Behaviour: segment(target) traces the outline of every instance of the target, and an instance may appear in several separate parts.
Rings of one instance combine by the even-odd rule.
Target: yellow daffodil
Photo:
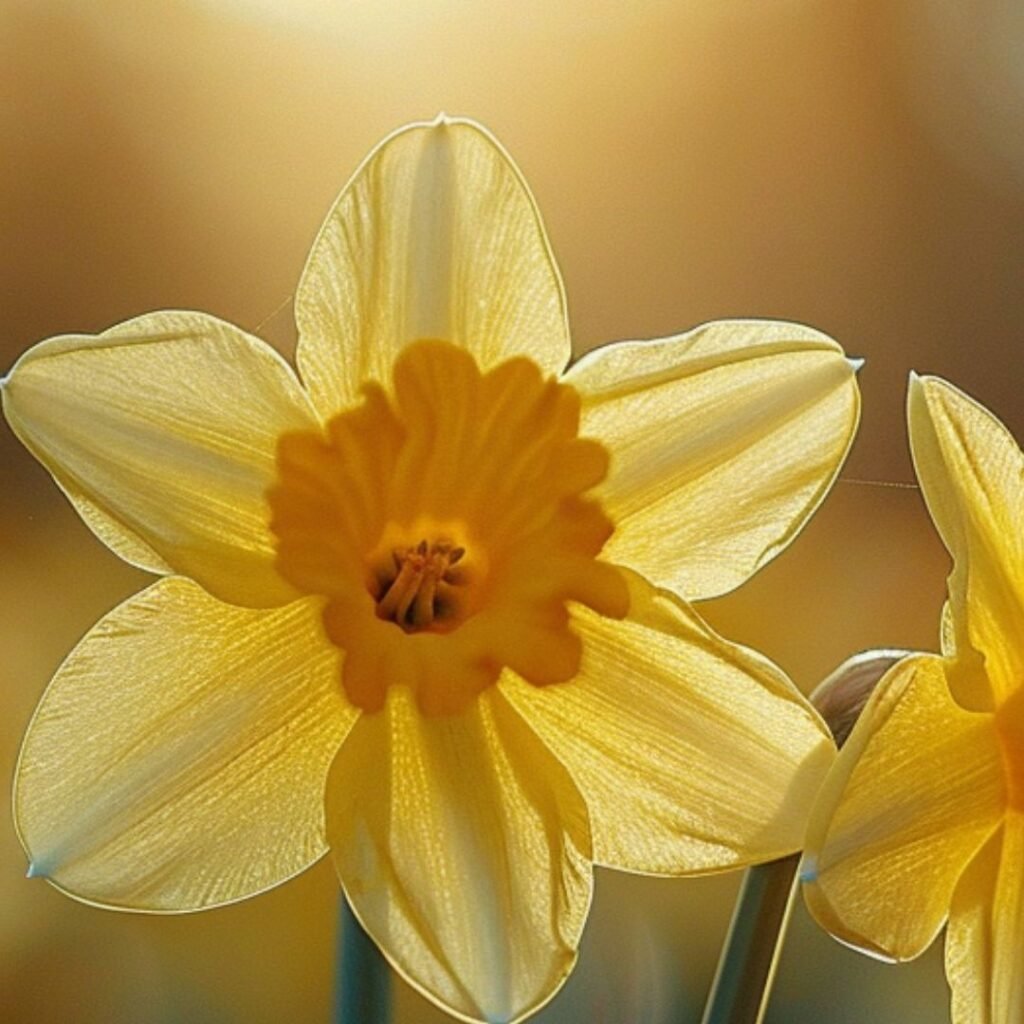
[[[593,352],[566,370],[571,350],[562,285],[534,203],[516,168],[489,134],[468,121],[443,118],[397,131],[372,152],[340,195],[316,240],[296,293],[299,379],[268,345],[204,313],[161,311],[94,335],[51,338],[26,353],[3,382],[4,411],[14,431],[48,468],[94,532],[124,559],[165,577],[100,620],[60,668],[28,730],[16,776],[15,815],[32,870],[75,897],[100,905],[170,913],[242,899],[287,879],[329,851],[355,912],[393,965],[430,998],[466,1020],[516,1020],[548,1000],[570,970],[590,901],[593,863],[644,872],[683,873],[737,866],[798,848],[814,788],[835,755],[824,727],[783,674],[763,659],[714,635],[679,597],[704,598],[732,589],[788,543],[828,490],[855,432],[859,405],[852,367],[831,339],[798,324],[744,321],[715,323],[663,341],[619,343]]]
[[[911,378],[908,420],[914,461],[929,511],[954,563],[942,628],[942,655],[917,654],[898,663],[879,684],[827,780],[811,821],[805,863],[807,902],[818,920],[839,939],[888,959],[906,960],[924,951],[947,920],[946,961],[955,1024],[1019,1024],[1024,1018],[1024,518],[1024,456],[1004,426],[982,407],[941,379]]]

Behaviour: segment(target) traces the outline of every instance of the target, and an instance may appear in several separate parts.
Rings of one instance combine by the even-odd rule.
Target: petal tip
[[[855,374],[859,373],[865,364],[866,360],[860,357],[847,357],[847,361]]]
[[[48,872],[44,864],[39,861],[34,860],[29,862],[25,877],[28,879],[37,878],[44,878],[48,877]]]
[[[908,416],[912,415],[914,408],[925,400],[924,385],[926,378],[919,374],[915,370],[910,370],[908,377],[906,400],[906,407]]]
[[[815,857],[805,855],[799,871],[799,879],[802,884],[807,884],[815,882],[819,876],[817,860]]]
[[[908,414],[912,414],[916,410],[929,419],[933,419],[938,403],[942,401],[945,396],[957,390],[943,378],[930,374],[921,374],[911,369],[908,378],[907,395],[906,399]]]
[[[920,373],[912,369],[908,376],[908,391],[926,394],[930,391],[956,390],[950,383],[943,378],[934,374]]]
[[[908,393],[912,394],[921,388],[926,378],[915,370],[909,370],[908,379]]]

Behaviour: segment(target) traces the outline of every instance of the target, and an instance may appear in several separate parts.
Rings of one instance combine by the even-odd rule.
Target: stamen
[[[431,543],[422,538],[414,547],[396,547],[390,552],[395,571],[377,579],[379,584],[376,612],[380,618],[392,621],[408,631],[425,630],[452,613],[456,604],[451,599],[451,587],[466,583],[466,575],[462,567],[457,570],[453,568],[465,555],[465,547],[454,547],[451,541],[441,538]]]

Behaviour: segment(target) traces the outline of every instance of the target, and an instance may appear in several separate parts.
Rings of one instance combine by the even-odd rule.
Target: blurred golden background
[[[394,2],[388,0],[0,0],[0,270],[2,371],[31,343],[54,333],[97,330],[149,308],[200,308],[261,332],[289,354],[294,341],[287,302],[327,205],[367,150],[395,126],[445,110],[484,121],[513,153],[536,194],[565,278],[578,353],[611,338],[661,336],[714,317],[770,316],[811,322],[866,359],[862,432],[841,482],[796,545],[740,592],[702,608],[718,629],[771,655],[807,690],[852,651],[873,646],[934,648],[947,563],[915,490],[854,481],[912,482],[902,413],[908,370],[940,373],[983,401],[1024,438],[1019,322],[1024,268],[1024,6],[1010,0],[568,0]],[[15,1022],[312,1022],[329,1020],[337,888],[327,864],[257,900],[196,916],[154,919],[89,910],[37,881],[27,882],[5,795],[0,820],[0,1020]],[[0,775],[12,778],[20,737],[51,672],[88,626],[146,580],[99,546],[6,427],[0,433],[0,526],[6,539],[0,589]],[[539,1021],[609,1024],[698,1021],[739,877],[656,881],[601,872],[580,969]],[[887,967],[840,948],[797,910],[769,1021],[838,1024],[948,1024],[948,1001],[938,948],[910,967]],[[443,1017],[398,982],[396,1021],[438,1023]]]

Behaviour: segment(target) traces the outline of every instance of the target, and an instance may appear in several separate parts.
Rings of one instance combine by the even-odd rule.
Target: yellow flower
[[[1024,1018],[1024,527],[1024,455],[1005,428],[985,409],[941,379],[911,377],[908,407],[911,444],[917,473],[930,513],[954,563],[942,626],[942,656],[918,654],[899,662],[881,681],[825,783],[809,829],[805,867],[807,901],[818,921],[841,940],[885,958],[904,960],[917,956],[929,945],[947,919],[946,962],[955,1024],[1019,1024]]]
[[[354,910],[394,966],[427,996],[465,1019],[516,1020],[548,1000],[570,971],[590,900],[593,862],[638,872],[685,873],[740,865],[797,849],[814,787],[835,755],[823,726],[782,673],[763,659],[714,635],[677,595],[705,599],[733,588],[789,542],[829,489],[854,433],[859,409],[853,370],[834,341],[807,327],[775,322],[718,322],[664,341],[620,343],[591,353],[566,371],[570,345],[562,283],[530,194],[510,159],[486,132],[471,122],[442,118],[396,132],[371,153],[337,200],[315,242],[296,294],[299,380],[273,349],[235,327],[198,312],[154,312],[93,336],[54,337],[27,352],[4,381],[4,411],[15,432],[52,473],[93,531],[117,553],[164,578],[98,622],[59,670],[29,728],[18,767],[14,814],[33,872],[92,904],[155,911],[184,911],[236,901],[284,881],[329,851]]]

